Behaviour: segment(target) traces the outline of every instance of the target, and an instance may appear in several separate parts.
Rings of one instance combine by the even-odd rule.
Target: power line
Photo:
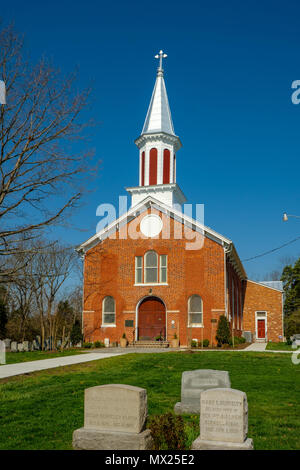
[[[263,253],[247,259],[241,260],[244,262],[245,262],[261,257],[274,252],[290,244],[291,244],[300,239],[300,236],[278,247],[271,250],[267,251]]]

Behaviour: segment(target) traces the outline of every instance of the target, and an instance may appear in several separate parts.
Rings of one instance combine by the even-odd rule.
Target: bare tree
[[[0,107],[0,225],[0,253],[1,257],[0,274],[7,275],[4,257],[18,251],[20,242],[37,237],[40,230],[54,223],[60,222],[70,209],[75,206],[82,195],[83,176],[90,168],[86,160],[92,153],[84,151],[82,141],[87,138],[86,129],[90,122],[80,122],[80,118],[88,100],[89,90],[78,92],[74,91],[76,74],[65,78],[43,58],[34,67],[25,57],[22,38],[10,26],[0,28],[0,74],[6,83],[7,97],[7,104]]]

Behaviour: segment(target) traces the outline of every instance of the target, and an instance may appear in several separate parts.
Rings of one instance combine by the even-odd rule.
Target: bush
[[[205,347],[205,348],[209,346],[209,340],[208,339],[204,339],[203,342],[203,347]]]
[[[81,329],[80,322],[77,318],[77,320],[75,320],[74,324],[73,324],[70,336],[70,340],[71,340],[73,346],[77,344],[82,341],[82,334]]]
[[[96,348],[100,348],[105,347],[105,344],[104,343],[100,341],[96,341],[94,344],[95,349]]]
[[[92,348],[93,347],[93,343],[89,342],[84,342],[82,346],[84,348]]]
[[[230,339],[231,335],[229,324],[229,323],[224,314],[219,317],[217,329],[216,338],[219,347],[223,344],[229,344]]]
[[[149,420],[149,426],[153,440],[153,450],[170,450],[185,449],[186,434],[185,431],[183,418],[180,416],[174,415],[171,413],[167,413],[162,415],[152,416]]]
[[[191,347],[193,348],[197,348],[198,346],[198,342],[194,340],[192,340],[191,343]]]
[[[243,337],[234,336],[234,345],[243,344],[246,342],[245,338]],[[229,345],[231,346],[233,345],[232,336],[229,341]]]

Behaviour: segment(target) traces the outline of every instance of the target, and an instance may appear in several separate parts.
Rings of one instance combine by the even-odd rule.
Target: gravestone
[[[17,348],[18,352],[23,352],[24,350],[24,348],[23,343],[18,343]]]
[[[5,342],[4,340],[0,340],[0,364],[6,364],[6,349]]]
[[[85,390],[84,416],[84,427],[76,430],[73,434],[73,448],[77,449],[94,450],[142,450],[151,449],[152,445],[152,440],[150,430],[145,430],[145,425],[148,412],[147,407],[147,391],[142,388],[127,385],[113,384],[100,386],[92,387]]]
[[[29,342],[27,341],[23,341],[22,345],[23,343],[23,350],[27,352],[27,351],[31,350],[29,348]]]
[[[175,403],[174,411],[176,414],[189,413],[200,413],[200,394],[205,390],[213,388],[230,388],[231,385],[228,371],[223,371],[207,369],[199,369],[192,371],[186,371],[182,373],[181,390],[181,402]]]
[[[200,400],[200,435],[193,443],[191,449],[194,450],[253,450],[253,439],[247,438],[248,428],[248,407],[246,394],[241,391],[229,388],[219,388],[217,389],[210,389],[201,393]]]
[[[11,352],[17,352],[18,348],[17,347],[17,342],[13,341],[12,340],[11,345],[10,349],[11,347]]]
[[[4,342],[6,350],[9,350],[11,345],[11,340],[9,339],[4,339]]]

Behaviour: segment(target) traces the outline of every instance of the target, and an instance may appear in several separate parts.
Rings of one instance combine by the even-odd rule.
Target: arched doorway
[[[138,309],[138,340],[153,340],[160,336],[164,341],[166,337],[166,311],[164,303],[158,298],[151,296],[153,297],[148,297],[141,302]]]

